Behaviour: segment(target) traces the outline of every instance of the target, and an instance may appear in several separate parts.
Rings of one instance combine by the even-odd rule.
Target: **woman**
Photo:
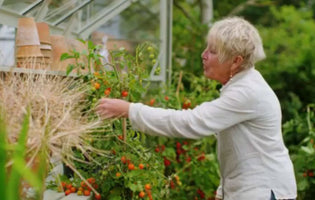
[[[281,199],[296,199],[296,185],[293,166],[283,141],[281,129],[281,109],[277,97],[258,71],[254,69],[254,64],[265,57],[261,39],[256,28],[244,19],[237,17],[232,17],[216,22],[209,31],[207,39],[207,46],[202,55],[204,75],[208,78],[219,81],[222,85],[220,97],[212,101],[204,103],[191,110],[178,110],[154,108],[138,103],[131,103],[117,99],[101,99],[96,111],[105,118],[120,117],[128,117],[134,129],[153,135],[172,137],[180,137],[196,139],[215,133],[217,137],[217,151],[221,174],[221,183],[217,191],[216,199],[233,200],[258,200]]]

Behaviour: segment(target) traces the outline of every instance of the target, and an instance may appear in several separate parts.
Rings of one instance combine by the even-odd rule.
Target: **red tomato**
[[[118,137],[120,140],[124,140],[124,139],[123,135],[118,135]]]
[[[191,105],[191,101],[188,99],[187,98],[183,104],[182,108],[185,109],[191,108],[190,107]]]
[[[95,183],[96,179],[95,181],[95,178],[91,177],[86,180],[91,184]]]
[[[71,183],[67,185],[66,188],[70,190],[72,188],[72,184]]]
[[[149,104],[151,105],[149,106],[153,106],[155,102],[155,99],[151,99]]]
[[[122,163],[125,164],[126,162],[126,158],[127,157],[123,156],[121,158]]]
[[[69,190],[68,188],[65,192],[65,194],[66,196],[70,194],[71,192],[70,188]]]
[[[205,159],[205,154],[203,153],[196,159],[200,161],[201,161]]]
[[[95,198],[96,200],[100,200],[101,199],[101,195],[99,194],[95,194]]]
[[[123,97],[127,97],[128,95],[128,91],[124,90],[123,92],[122,90],[121,96]]]
[[[170,165],[171,165],[171,161],[169,160],[164,157],[164,164],[166,167]]]

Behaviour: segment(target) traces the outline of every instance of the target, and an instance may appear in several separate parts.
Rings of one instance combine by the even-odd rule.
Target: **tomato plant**
[[[131,200],[133,199],[146,198],[150,200],[157,199],[194,199],[197,194],[197,198],[211,198],[219,183],[218,167],[215,160],[214,149],[214,138],[209,138],[197,141],[159,137],[154,137],[132,130],[128,120],[118,119],[104,122],[108,128],[94,133],[100,140],[95,139],[88,142],[97,149],[104,151],[103,156],[89,154],[85,155],[79,152],[74,155],[87,163],[74,162],[77,170],[85,177],[94,177],[82,182],[81,177],[75,176],[72,184],[78,186],[76,194],[85,195],[89,192],[94,192],[94,198]],[[157,54],[154,46],[144,42],[136,48],[135,57],[124,50],[111,52],[111,63],[105,63],[107,69],[100,67],[93,73],[81,74],[78,78],[87,83],[93,83],[88,93],[88,105],[91,109],[101,97],[105,97],[125,99],[132,102],[142,102],[150,106],[167,108],[184,109],[192,108],[206,98],[213,98],[217,95],[215,83],[189,74],[184,74],[181,79],[175,72],[174,84],[167,88],[159,87],[151,87],[145,80],[148,76],[147,65],[152,65]],[[185,83],[187,78],[193,83],[190,87]],[[100,193],[100,197],[96,197],[94,190]],[[91,117],[97,117],[92,114]]]

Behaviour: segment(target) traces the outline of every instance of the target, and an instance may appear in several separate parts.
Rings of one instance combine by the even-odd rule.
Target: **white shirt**
[[[221,89],[220,97],[215,100],[203,103],[191,110],[179,110],[154,108],[138,103],[131,103],[129,110],[129,117],[133,128],[151,135],[174,137],[180,137],[196,139],[216,133],[217,135],[217,151],[221,174],[221,183],[217,193],[217,197],[227,200],[269,200],[271,195],[271,189],[277,199],[291,199],[296,198],[296,183],[294,174],[293,165],[283,141],[281,127],[281,109],[277,97],[258,71],[251,67],[250,69],[242,71],[237,74],[225,85]]]

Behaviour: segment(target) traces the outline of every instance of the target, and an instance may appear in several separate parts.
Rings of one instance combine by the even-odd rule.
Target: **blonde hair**
[[[256,28],[251,24],[247,21],[239,17],[229,17],[216,22],[213,25],[209,31],[207,38],[211,45],[218,54],[219,60],[221,63],[230,59],[234,56],[242,56],[244,60],[241,66],[244,69],[248,68],[253,67],[255,63],[265,58],[266,57],[264,52],[261,38]]]

